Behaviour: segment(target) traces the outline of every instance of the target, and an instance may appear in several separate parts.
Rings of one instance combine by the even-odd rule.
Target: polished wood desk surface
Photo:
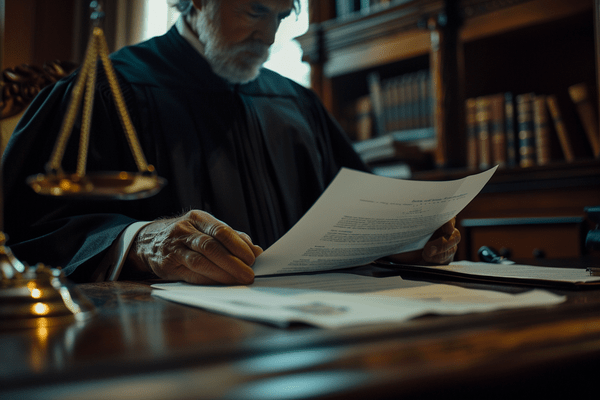
[[[502,398],[526,395],[552,397],[587,393],[596,384],[600,370],[600,290],[558,291],[568,297],[562,305],[451,316],[426,316],[403,323],[325,330],[304,326],[282,329],[212,313],[152,297],[149,282],[109,282],[77,285],[98,306],[96,315],[86,321],[64,325],[0,331],[0,399],[42,398],[47,399],[179,399],[372,398],[430,398],[442,396],[469,398]],[[471,286],[518,292],[527,288],[476,284]]]

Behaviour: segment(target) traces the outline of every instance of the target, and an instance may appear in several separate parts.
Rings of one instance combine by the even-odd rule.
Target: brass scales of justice
[[[58,137],[46,167],[46,173],[28,177],[27,182],[37,194],[85,199],[130,200],[149,197],[159,192],[166,183],[165,179],[158,176],[153,166],[147,163],[126,107],[109,54],[107,43],[100,22],[104,16],[100,1],[91,1],[93,28],[88,44],[83,64],[76,81]],[[70,283],[60,269],[46,266],[40,263],[31,267],[19,261],[5,244],[7,238],[0,231],[0,329],[48,326],[68,322],[85,320],[95,313],[94,305]],[[138,172],[102,172],[86,174],[86,169],[98,57],[103,65],[125,135],[137,167]],[[66,146],[74,125],[83,100],[82,120],[76,169],[75,173],[65,173],[61,165]]]

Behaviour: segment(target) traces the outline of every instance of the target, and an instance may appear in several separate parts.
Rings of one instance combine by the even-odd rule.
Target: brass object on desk
[[[127,111],[126,104],[120,89],[115,71],[109,59],[109,52],[103,30],[98,26],[104,14],[98,1],[90,3],[93,10],[91,18],[94,22],[94,27],[88,44],[84,61],[76,81],[63,123],[46,169],[46,174],[40,174],[28,177],[27,182],[35,192],[43,195],[126,200],[148,197],[157,193],[166,183],[165,179],[157,176],[155,168],[147,163],[139,142],[135,129]],[[107,78],[127,140],[139,172],[129,172],[121,171],[86,174],[86,168],[90,134],[98,57],[103,65]],[[82,122],[76,171],[74,173],[65,173],[61,165],[65,150],[79,111],[83,100]]]
[[[95,312],[95,306],[76,289],[67,282],[64,273],[59,269],[46,266],[40,263],[34,267],[30,267],[20,262],[5,245],[5,236],[0,231],[0,330],[15,328],[30,328],[42,326],[47,326],[85,320],[92,316]]]

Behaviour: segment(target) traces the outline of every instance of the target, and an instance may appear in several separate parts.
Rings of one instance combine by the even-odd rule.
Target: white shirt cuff
[[[110,281],[114,281],[118,279],[130,248],[135,238],[140,230],[151,222],[147,221],[139,221],[128,226],[117,239],[109,251],[105,260],[106,262],[110,263],[107,271],[105,280]]]

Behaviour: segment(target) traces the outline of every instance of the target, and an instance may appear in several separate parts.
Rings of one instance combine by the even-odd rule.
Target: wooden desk
[[[224,316],[154,298],[147,283],[116,282],[78,285],[98,308],[97,316],[87,321],[64,326],[0,332],[0,399],[155,399],[322,398],[333,399],[462,397],[467,398],[505,398],[525,395],[555,397],[586,393],[595,388],[600,365],[600,290],[567,291],[568,301],[558,306],[503,311],[457,316],[427,316],[403,323],[333,330],[324,330],[303,326],[281,329]],[[523,288],[495,286],[501,290],[518,291]]]

